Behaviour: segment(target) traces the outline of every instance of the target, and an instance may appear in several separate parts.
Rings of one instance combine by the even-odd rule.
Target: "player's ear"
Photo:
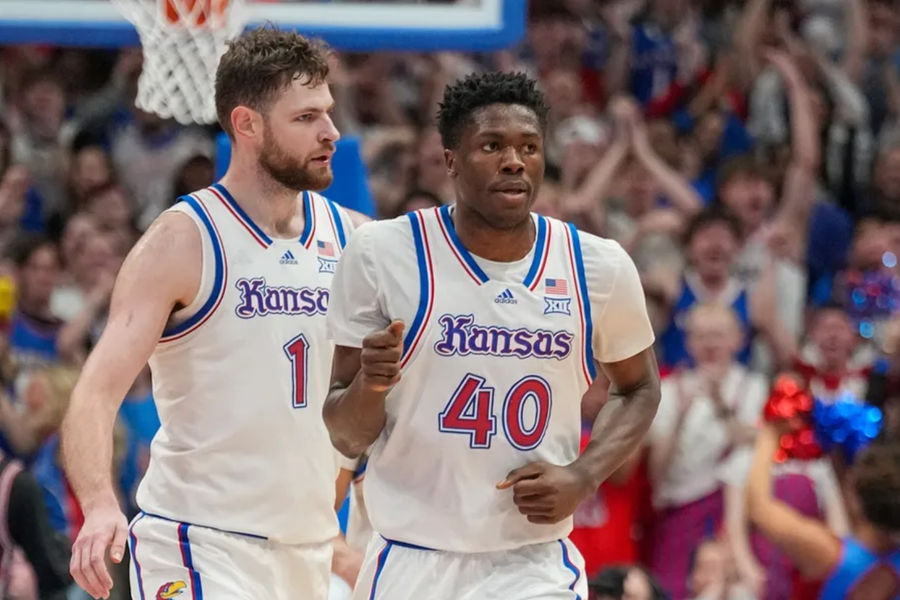
[[[235,138],[243,137],[246,138],[254,138],[262,133],[262,120],[260,114],[246,106],[238,105],[231,111],[231,123]]]
[[[444,157],[445,163],[448,173],[451,178],[455,178],[457,175],[455,168],[455,157],[453,151],[445,148],[444,151]]]

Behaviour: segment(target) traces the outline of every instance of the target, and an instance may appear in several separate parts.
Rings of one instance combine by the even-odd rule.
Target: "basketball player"
[[[218,66],[215,95],[219,120],[232,142],[231,164],[221,182],[187,196],[157,219],[124,262],[113,293],[108,325],[85,366],[64,425],[63,448],[68,474],[85,514],[85,524],[74,545],[71,570],[79,584],[94,597],[108,597],[112,582],[103,560],[108,549],[113,562],[122,560],[126,538],[130,539],[132,598],[300,598],[326,598],[333,539],[338,532],[334,506],[335,457],[321,416],[333,351],[325,336],[325,312],[334,268],[351,226],[347,213],[316,193],[332,182],[330,161],[339,135],[329,115],[333,102],[326,80],[328,69],[325,49],[297,35],[265,28],[233,42]],[[150,464],[136,496],[141,511],[128,528],[110,482],[112,427],[119,405],[136,375],[149,358],[161,428],[152,442]]]
[[[544,174],[543,143],[547,112],[542,95],[525,75],[494,73],[467,77],[446,89],[438,117],[447,167],[455,188],[456,204],[360,227],[346,250],[333,284],[327,327],[336,344],[332,389],[323,412],[333,443],[344,455],[355,456],[371,447],[364,492],[375,535],[368,548],[355,593],[355,599],[585,599],[588,593],[582,558],[567,540],[575,508],[636,449],[654,417],[659,398],[657,367],[651,347],[653,336],[637,271],[620,245],[530,212]],[[580,400],[596,374],[596,360],[612,382],[611,398],[597,419],[586,451],[579,457]]]

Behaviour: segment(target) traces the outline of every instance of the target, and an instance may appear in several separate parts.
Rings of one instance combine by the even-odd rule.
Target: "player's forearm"
[[[63,458],[66,474],[82,507],[87,511],[94,505],[117,502],[112,483],[113,430],[118,403],[113,401],[106,401],[101,394],[87,392],[83,382],[76,389],[62,427],[62,435],[61,439]]]
[[[573,464],[581,469],[593,487],[597,487],[611,475],[640,445],[650,426],[656,413],[660,398],[658,379],[653,378],[642,382],[632,389],[623,392],[617,391],[611,392],[607,403],[600,412],[594,424],[591,435],[591,439],[583,453]]]
[[[323,417],[334,447],[344,455],[351,458],[359,456],[375,441],[382,430],[386,420],[385,405],[384,400],[387,392],[373,391],[363,384],[361,374],[358,374],[348,387],[336,382],[325,403]]]

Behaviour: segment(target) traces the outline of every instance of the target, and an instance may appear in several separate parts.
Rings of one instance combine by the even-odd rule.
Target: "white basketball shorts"
[[[587,579],[584,572],[584,560],[580,553],[569,540],[559,540],[506,551],[478,553],[456,553],[433,550],[389,540],[375,534],[369,545],[354,593],[354,600],[509,600],[587,600]]]
[[[258,600],[262,598],[276,600],[328,600],[333,542],[308,545],[285,545],[261,538],[178,522],[141,513],[132,522],[129,529],[129,545],[131,556],[130,580],[133,600]]]

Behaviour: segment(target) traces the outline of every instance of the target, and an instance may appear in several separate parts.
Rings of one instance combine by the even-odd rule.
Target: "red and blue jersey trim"
[[[575,578],[568,589],[573,592],[576,600],[582,600],[581,596],[580,596],[575,589],[581,577],[581,571],[570,559],[567,547],[564,540],[558,540],[562,550],[563,563],[566,568],[572,572]]]
[[[548,260],[551,235],[551,229],[546,218],[542,215],[538,215],[537,220],[537,230],[534,255],[532,263],[523,283],[530,291],[534,291],[541,279]]]
[[[374,600],[376,597],[377,586],[384,569],[388,555],[389,555],[390,551],[394,544],[390,541],[386,541],[386,545],[379,554],[377,559],[376,568],[369,596],[369,600]]]
[[[310,192],[304,190],[303,195],[303,206],[305,219],[304,228],[299,241],[305,248],[309,249],[315,236],[316,228],[316,217],[315,202]]]
[[[331,221],[333,232],[341,250],[343,250],[346,245],[346,236],[341,216],[337,204],[327,198],[322,197],[329,209],[329,217]]]
[[[194,523],[186,523],[154,513],[149,513],[141,509],[140,514],[146,516],[168,522],[178,524],[185,524],[194,527],[199,527],[233,535],[236,535],[264,541],[269,539],[265,536],[233,530],[223,529],[206,525],[202,525]]]
[[[409,328],[403,342],[403,353],[400,366],[404,367],[416,348],[426,328],[432,311],[434,300],[434,271],[430,244],[422,211],[417,211],[407,215],[411,225],[419,272],[419,283],[420,291],[418,308],[412,324]]]
[[[240,206],[226,188],[219,182],[209,188],[222,202],[226,208],[248,232],[261,247],[266,248],[270,247],[273,241],[249,216]],[[309,249],[315,236],[316,226],[316,216],[315,203],[310,192],[303,191],[303,206],[305,219],[304,228],[300,237],[299,241],[305,248]],[[335,236],[339,241],[343,238],[342,233],[342,225],[338,224],[338,230],[342,234]]]
[[[578,306],[583,344],[582,370],[589,386],[597,376],[592,346],[593,338],[593,330],[591,310],[588,294],[580,241],[577,229],[571,224],[567,224],[566,231],[568,256],[572,273],[577,283],[575,287],[575,295]]]
[[[477,285],[481,285],[490,279],[462,243],[455,229],[451,215],[449,206],[446,205],[436,210],[437,220],[444,238],[463,269]],[[534,291],[540,281],[549,256],[550,227],[548,221],[545,217],[537,215],[537,229],[534,255],[533,259],[523,283],[529,290]]]
[[[229,191],[221,183],[215,183],[209,188],[222,202],[226,208],[262,247],[267,248],[272,244],[272,240],[261,228],[257,226],[235,200]]]
[[[134,528],[138,521],[144,518],[145,515],[142,513],[132,522],[129,528],[129,532],[131,560],[134,564],[138,587],[140,600],[145,600],[144,588],[142,576],[142,568],[140,562],[137,558],[137,549],[138,541],[136,536],[134,533]]]
[[[489,280],[488,276],[482,270],[468,251],[464,246],[456,233],[450,213],[450,208],[448,204],[438,209],[434,209],[437,214],[437,220],[441,229],[442,233],[450,248],[464,270],[477,285],[481,285]]]
[[[192,195],[183,197],[179,200],[184,202],[194,211],[209,234],[213,251],[214,261],[214,279],[210,295],[197,312],[183,322],[163,331],[160,342],[169,342],[182,338],[198,328],[210,318],[222,302],[227,284],[227,262],[225,256],[224,245],[217,228],[204,203],[197,197]]]
[[[188,571],[191,584],[192,600],[202,600],[203,596],[202,585],[199,572],[194,568],[188,532],[190,525],[186,523],[180,523],[178,526],[178,536],[183,565]]]

